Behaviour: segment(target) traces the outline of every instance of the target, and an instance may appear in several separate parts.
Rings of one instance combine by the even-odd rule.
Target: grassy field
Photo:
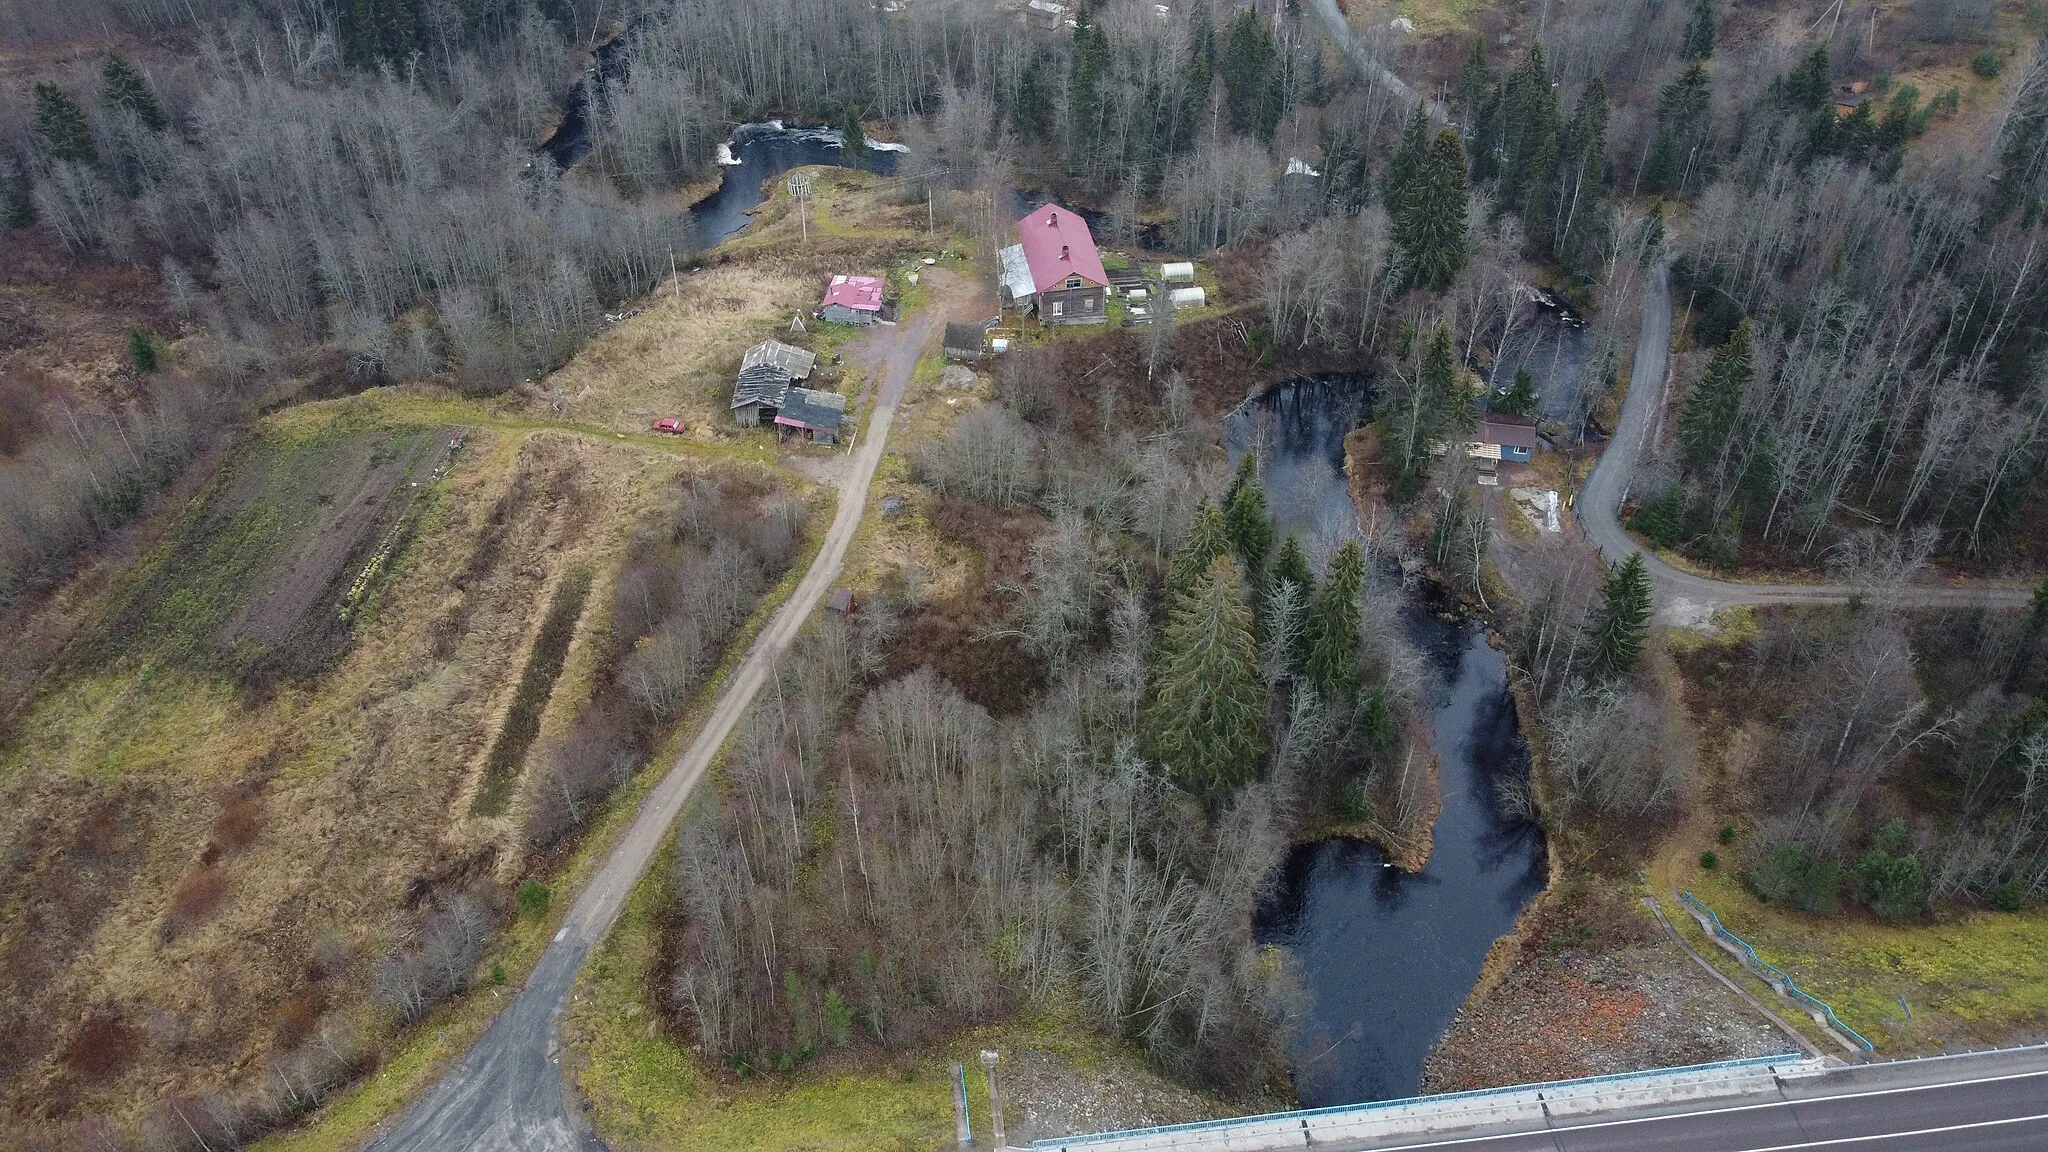
[[[1695,869],[1687,882],[1694,893],[1716,911],[1728,928],[1750,942],[1766,961],[1786,971],[1806,990],[1831,1004],[1844,1022],[1871,1040],[1883,1057],[1905,1055],[1951,1047],[2002,1043],[2048,1030],[2048,910],[2035,905],[2019,913],[1968,912],[1923,925],[1894,925],[1861,914],[1815,917],[1757,902],[1732,875]]]
[[[0,1146],[28,1117],[133,1116],[153,1100],[247,1083],[318,1020],[342,1022],[373,1043],[389,1029],[370,997],[371,965],[416,924],[428,894],[483,882],[508,892],[528,868],[520,836],[530,799],[522,764],[500,764],[493,793],[478,804],[487,755],[509,716],[546,608],[566,572],[587,571],[591,587],[551,677],[538,677],[525,705],[534,748],[567,726],[597,678],[624,543],[686,469],[781,467],[773,436],[650,434],[641,411],[718,400],[744,344],[774,329],[810,291],[808,278],[737,263],[683,276],[683,312],[658,295],[533,392],[473,401],[427,390],[385,390],[282,410],[261,419],[187,504],[145,535],[157,543],[78,611],[93,621],[47,669],[0,750],[0,996]],[[488,1017],[496,991],[487,987],[437,1014],[307,1132],[310,1147],[337,1147],[407,1096]],[[521,923],[496,943],[491,959],[515,975],[547,939],[541,926]],[[87,1053],[73,1033],[91,1019],[111,1041]],[[574,874],[576,857],[542,863]]]

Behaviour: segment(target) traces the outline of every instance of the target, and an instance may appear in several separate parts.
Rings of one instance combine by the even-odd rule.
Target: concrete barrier
[[[1801,1077],[1822,1071],[1824,1062],[1787,1054],[1672,1069],[1653,1070],[1572,1080],[1124,1131],[1040,1139],[1031,1145],[1038,1152],[1255,1152],[1497,1127],[1542,1127],[1550,1118],[1765,1093],[1773,1089],[1779,1077]]]

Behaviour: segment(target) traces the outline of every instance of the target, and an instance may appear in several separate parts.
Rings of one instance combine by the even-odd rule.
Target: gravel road
[[[1650,271],[1629,386],[1616,432],[1596,464],[1576,502],[1574,512],[1587,537],[1609,563],[1618,563],[1641,550],[1655,588],[1658,620],[1671,625],[1703,624],[1715,611],[1738,605],[1810,604],[1840,603],[1860,590],[1852,585],[1804,583],[1749,583],[1717,580],[1681,571],[1639,547],[1618,522],[1618,512],[1638,460],[1665,403],[1673,319],[1668,264],[1661,263]],[[2007,607],[2026,604],[2032,587],[1988,584],[1958,585],[1909,585],[1896,596],[1899,604],[1916,607],[1978,606]]]
[[[564,1152],[605,1147],[567,1104],[559,1058],[559,1017],[588,953],[610,925],[720,747],[838,575],[865,508],[870,482],[882,457],[891,423],[932,326],[930,311],[896,326],[873,329],[861,354],[869,366],[881,369],[880,396],[859,435],[853,466],[838,487],[837,511],[818,555],[796,589],[757,638],[699,734],[643,802],[636,819],[566,915],[561,928],[532,975],[475,1046],[372,1145],[373,1152]]]

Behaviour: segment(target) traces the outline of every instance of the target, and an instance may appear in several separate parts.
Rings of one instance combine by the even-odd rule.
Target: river
[[[1539,829],[1525,818],[1502,812],[1494,796],[1497,777],[1526,778],[1529,762],[1507,686],[1505,658],[1486,643],[1484,629],[1417,602],[1409,610],[1410,634],[1437,674],[1428,691],[1444,803],[1435,824],[1433,853],[1420,873],[1405,873],[1367,842],[1338,838],[1298,846],[1284,864],[1276,889],[1254,916],[1257,940],[1286,947],[1297,961],[1313,1000],[1290,1052],[1295,1087],[1303,1107],[1316,1107],[1414,1095],[1425,1063],[1470,993],[1492,943],[1512,929],[1521,910],[1546,884],[1545,848]],[[1332,545],[1356,526],[1342,471],[1343,438],[1363,417],[1370,394],[1359,377],[1338,377],[1285,383],[1231,415],[1225,434],[1234,459],[1256,447],[1279,531]]]

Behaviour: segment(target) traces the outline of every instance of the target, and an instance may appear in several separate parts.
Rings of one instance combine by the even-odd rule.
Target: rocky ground
[[[1794,1043],[1708,976],[1667,940],[1603,954],[1574,950],[1526,957],[1491,993],[1464,1010],[1426,1068],[1422,1090],[1435,1093],[1691,1064],[1792,1051]]]
[[[1292,1106],[1281,1100],[1222,1101],[1162,1079],[1140,1065],[1122,1060],[1080,1061],[1040,1049],[1028,1048],[1005,1053],[999,1076],[1006,1099],[1005,1113],[1009,1120],[1006,1142],[1016,1147],[1053,1136],[1146,1127],[1283,1109]]]

